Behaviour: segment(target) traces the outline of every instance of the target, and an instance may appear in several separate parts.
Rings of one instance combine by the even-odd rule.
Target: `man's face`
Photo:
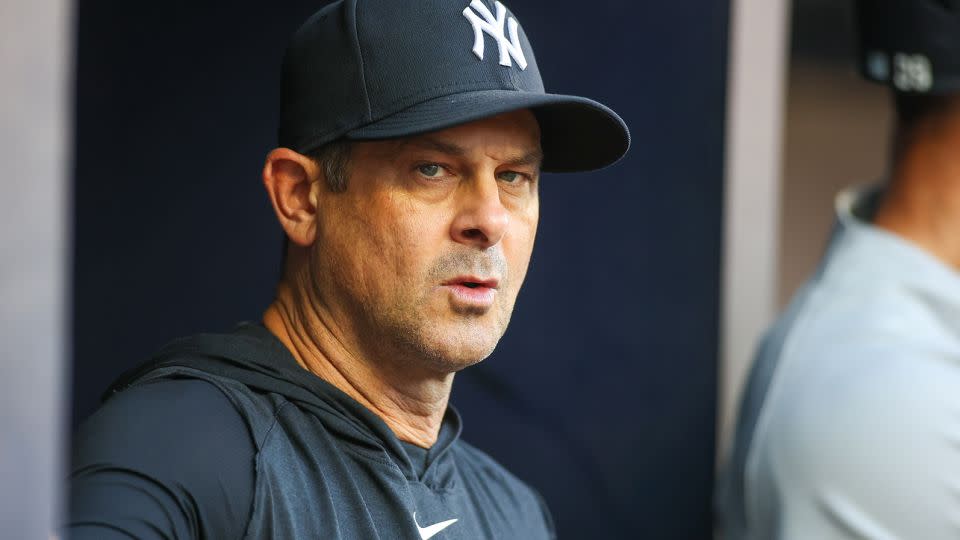
[[[539,216],[538,182],[541,157],[538,125],[532,113],[524,109],[421,136],[385,141],[354,143],[350,160],[348,189],[343,193],[322,193],[318,201],[317,238],[313,250],[313,275],[318,298],[343,336],[376,360],[398,360],[443,373],[457,371],[490,355],[506,328],[531,255]]]

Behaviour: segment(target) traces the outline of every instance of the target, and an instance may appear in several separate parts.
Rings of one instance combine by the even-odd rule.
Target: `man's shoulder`
[[[271,364],[277,354],[272,343],[266,342],[262,336],[236,331],[231,334],[199,334],[172,342],[160,350],[153,359],[124,374],[111,386],[104,405],[97,414],[110,416],[109,410],[147,408],[149,414],[159,414],[165,418],[192,410],[197,411],[189,417],[189,421],[202,432],[200,423],[215,421],[218,414],[237,418],[245,425],[249,436],[259,447],[276,422],[277,412],[289,402],[281,392],[259,387],[255,378],[270,379],[259,374],[254,363]],[[185,429],[191,425],[185,424],[179,429]],[[213,414],[204,414],[209,409]]]
[[[838,343],[835,351],[804,373],[802,367],[792,371],[773,388],[752,459],[763,477],[776,484],[786,513],[810,506],[827,515],[849,517],[852,509],[910,538],[938,538],[944,536],[918,532],[908,522],[926,523],[924,531],[944,529],[942,509],[955,503],[955,493],[943,479],[946,472],[960,467],[960,451],[954,441],[960,440],[960,370],[957,358],[943,357],[918,348],[885,347],[857,340],[853,345]],[[823,499],[811,498],[811,494],[819,494]]]
[[[833,350],[838,343],[854,345],[874,343],[879,338],[895,345],[918,343],[925,347],[934,342],[955,341],[955,327],[942,332],[944,326],[953,326],[952,315],[957,311],[956,294],[943,294],[943,289],[955,289],[955,279],[942,283],[917,278],[931,274],[941,280],[947,273],[927,256],[914,253],[918,249],[900,240],[883,239],[882,243],[866,242],[879,233],[872,232],[865,239],[862,234],[844,242],[834,241],[821,262],[817,272],[793,296],[789,305],[767,334],[767,340],[783,342],[784,348],[775,347],[777,355],[797,353],[805,355],[816,355],[826,350]],[[902,251],[911,256],[909,262],[896,264],[894,258]]]
[[[71,480],[71,525],[84,525],[95,538],[103,531],[122,530],[135,537],[148,536],[159,530],[171,536],[240,537],[248,519],[254,492],[256,448],[247,424],[233,402],[214,384],[200,379],[186,378],[163,378],[137,384],[114,395],[82,425],[75,435]]]
[[[887,408],[912,408],[918,413],[931,407],[960,407],[960,394],[953,391],[960,383],[960,361],[954,352],[959,344],[955,330],[942,322],[938,306],[912,288],[866,278],[863,283],[843,287],[827,283],[811,283],[802,290],[768,333],[758,352],[757,366],[776,366],[770,389],[770,406],[790,415],[821,411],[827,424],[842,420],[845,411],[880,414]]]
[[[889,360],[900,357],[919,361],[930,350],[944,347],[951,348],[956,340],[955,331],[942,324],[939,307],[926,295],[895,282],[865,277],[859,282],[812,279],[798,291],[787,308],[767,332],[757,354],[757,363],[783,366],[795,363],[805,364],[807,374],[817,373],[816,365],[825,364],[832,368],[840,363],[850,365],[866,361],[871,364],[878,354]]]
[[[777,364],[803,363],[807,374],[818,373],[821,368],[836,372],[836,367],[845,365],[852,369],[863,368],[872,373],[879,369],[898,369],[898,362],[907,362],[920,378],[929,370],[937,371],[958,344],[957,323],[944,316],[944,308],[927,294],[896,282],[875,285],[867,284],[846,288],[815,284],[804,289],[766,334],[765,345],[758,353],[761,363],[766,355],[777,357]],[[960,369],[960,363],[947,362],[952,368]],[[949,308],[950,315],[957,310]]]
[[[215,463],[217,456],[224,452],[235,453],[243,449],[253,455],[253,439],[243,415],[221,388],[207,380],[180,377],[154,379],[130,387],[113,395],[89,418],[82,424],[75,435],[75,461],[82,463],[89,460],[107,460],[120,459],[130,462],[140,462],[144,465],[178,467]],[[111,444],[122,440],[123,444]]]
[[[890,283],[886,287],[868,276],[860,283],[809,284],[766,336],[753,371],[770,378],[762,400],[752,399],[758,423],[750,443],[746,473],[753,498],[746,501],[752,512],[784,512],[819,516],[822,511],[834,518],[848,516],[852,507],[880,523],[904,526],[892,516],[905,515],[921,516],[931,524],[943,517],[928,509],[948,507],[953,496],[942,482],[943,471],[960,467],[960,452],[952,441],[960,439],[960,360],[956,352],[957,339],[939,319],[935,305],[916,290]],[[932,534],[904,533],[902,537],[933,538]],[[813,524],[830,520],[814,518]]]
[[[942,446],[945,432],[960,438],[960,360],[955,351],[959,343],[954,332],[938,321],[937,306],[911,288],[900,286],[879,286],[884,283],[866,278],[863,283],[844,288],[820,283],[806,289],[770,331],[757,359],[758,366],[775,366],[763,408],[761,423],[768,441],[791,441],[791,444],[775,444],[779,456],[796,454],[797,469],[809,475],[826,463],[838,463],[840,454],[857,459],[868,453],[894,455],[900,452],[931,452],[945,458],[953,453]]]

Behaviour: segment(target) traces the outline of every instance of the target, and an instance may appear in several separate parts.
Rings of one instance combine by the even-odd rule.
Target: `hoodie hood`
[[[415,469],[401,442],[384,422],[374,413],[334,386],[301,367],[283,344],[266,327],[256,323],[242,323],[230,334],[201,334],[176,340],[163,347],[146,363],[122,375],[104,394],[104,400],[147,379],[159,369],[181,368],[236,381],[256,392],[279,394],[288,401],[322,419],[326,427],[376,458],[386,452],[406,476],[416,478]],[[428,471],[460,436],[461,420],[456,410],[450,405],[445,415],[437,441],[428,453]]]

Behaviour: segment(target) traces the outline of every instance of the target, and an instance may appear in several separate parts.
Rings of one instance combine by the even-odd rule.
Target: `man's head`
[[[495,0],[339,0],[314,15],[295,35],[284,59],[280,146],[267,159],[263,179],[290,244],[285,280],[345,346],[371,358],[389,358],[447,374],[487,357],[505,331],[531,256],[539,214],[538,184],[541,170],[560,172],[596,169],[618,160],[629,147],[629,134],[623,121],[606,106],[581,97],[545,93],[530,44],[515,17]]]
[[[539,214],[538,186],[541,155],[538,123],[529,111],[520,110],[423,135],[373,142],[358,142],[351,144],[346,190],[333,192],[324,172],[312,159],[281,148],[270,155],[265,173],[278,214],[291,242],[291,279],[295,287],[306,291],[314,305],[347,336],[358,336],[365,343],[352,343],[354,347],[368,348],[367,353],[427,359],[437,371],[454,371],[487,357],[506,328],[531,255]]]

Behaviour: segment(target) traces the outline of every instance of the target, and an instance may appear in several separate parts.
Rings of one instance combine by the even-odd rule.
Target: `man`
[[[898,117],[889,179],[884,187],[845,191],[837,197],[837,227],[824,261],[762,343],[744,397],[735,445],[719,501],[725,539],[857,539],[946,540],[960,537],[960,262],[960,0],[862,0],[857,4],[863,73],[869,78],[892,86]]]
[[[447,404],[455,372],[488,357],[506,328],[529,261],[539,216],[538,187],[540,171],[583,171],[608,165],[627,152],[630,136],[622,120],[606,107],[584,98],[545,94],[530,44],[514,16],[499,2],[456,0],[338,0],[312,16],[294,36],[284,60],[280,144],[266,159],[262,180],[288,241],[282,280],[261,324],[244,324],[229,334],[196,336],[169,344],[148,364],[121,378],[103,407],[81,428],[76,440],[69,531],[74,538],[333,538],[541,539],[554,537],[548,512],[536,493],[484,454],[459,440],[460,416]]]

